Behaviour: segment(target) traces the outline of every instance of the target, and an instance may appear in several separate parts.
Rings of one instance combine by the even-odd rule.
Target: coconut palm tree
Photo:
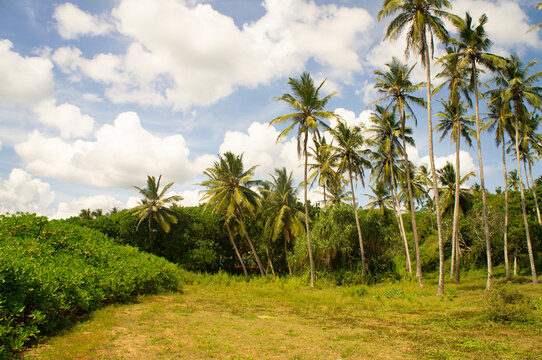
[[[405,165],[406,165],[406,182],[408,193],[408,201],[411,212],[411,220],[417,268],[416,275],[419,281],[419,285],[423,286],[422,272],[419,248],[418,234],[413,196],[412,193],[410,164],[406,149],[405,125],[407,116],[406,115],[407,111],[415,119],[414,113],[409,104],[414,103],[425,107],[425,103],[423,99],[412,95],[423,87],[424,83],[413,84],[410,79],[410,74],[414,68],[401,63],[397,58],[393,57],[391,63],[385,64],[388,68],[387,72],[377,71],[373,72],[378,76],[374,87],[385,96],[378,101],[390,100],[388,106],[395,105],[399,114],[399,118],[401,126],[402,151]]]
[[[143,188],[133,185],[144,197],[140,202],[140,204],[131,210],[132,214],[138,217],[137,229],[144,220],[147,220],[149,247],[151,253],[153,253],[152,230],[152,221],[158,223],[164,232],[169,233],[172,224],[176,224],[178,220],[174,213],[167,206],[180,201],[184,198],[178,195],[166,197],[166,193],[174,183],[169,183],[160,190],[161,174],[157,181],[154,176],[147,176],[147,186]]]
[[[342,174],[337,173],[335,179],[333,179],[328,183],[329,196],[325,205],[332,207],[337,205],[346,204],[352,200],[352,193],[346,189],[346,185],[347,181],[342,177]]]
[[[396,156],[403,153],[402,148],[403,148],[399,138],[403,132],[401,126],[396,119],[395,106],[390,112],[382,107],[377,105],[370,119],[373,124],[370,129],[374,136],[372,141],[379,146],[373,154],[373,161],[375,164],[372,170],[372,178],[381,181],[389,181],[392,196],[394,212],[405,249],[406,265],[407,274],[411,274],[411,263],[407,239],[401,214],[401,208],[397,192],[397,174],[399,169],[396,160]],[[413,139],[408,135],[408,142],[413,145]],[[410,135],[411,129],[407,127],[404,131]]]
[[[376,181],[375,187],[369,186],[373,192],[374,195],[367,194],[367,196],[371,201],[367,203],[367,207],[373,209],[378,207],[381,215],[384,220],[387,218],[387,210],[392,206],[391,202],[392,196],[390,193],[389,188],[387,183],[383,181]]]
[[[271,235],[271,241],[275,242],[279,235],[283,233],[284,239],[284,249],[285,259],[290,275],[292,275],[291,267],[288,261],[288,245],[291,241],[292,236],[297,236],[303,229],[303,213],[295,207],[297,202],[296,189],[293,184],[293,176],[291,171],[288,175],[286,168],[275,169],[275,174],[271,176],[273,181],[269,183],[269,190],[263,190],[267,193],[268,205],[267,220],[264,227],[268,229]]]
[[[314,265],[310,235],[308,205],[308,192],[307,188],[308,178],[307,174],[308,166],[308,145],[309,135],[319,135],[319,127],[328,127],[324,120],[339,118],[335,113],[325,110],[328,101],[335,92],[329,94],[321,98],[319,93],[326,80],[316,87],[309,73],[303,73],[299,79],[289,78],[288,83],[293,94],[286,93],[274,100],[286,102],[294,112],[289,114],[283,115],[276,118],[271,121],[270,125],[291,121],[291,123],[278,135],[277,141],[290,133],[297,128],[297,150],[299,159],[304,155],[304,191],[305,221],[311,276],[311,287],[314,287],[315,277]]]
[[[455,196],[453,220],[452,241],[452,248],[450,278],[454,276],[454,265],[458,266],[459,257],[459,253],[455,251],[458,245],[459,206],[460,186],[460,144],[462,137],[470,148],[472,144],[471,136],[476,133],[472,128],[474,122],[464,116],[466,112],[466,108],[462,101],[455,103],[451,99],[447,101],[439,100],[443,107],[442,111],[435,115],[441,119],[435,129],[441,132],[440,142],[449,134],[451,142],[455,143],[456,147],[455,162],[455,172],[456,177],[455,182]],[[459,281],[459,275],[457,274],[456,281]]]
[[[517,170],[512,170],[507,173],[507,178],[508,188],[513,190],[514,191],[519,191],[520,181]]]
[[[484,27],[488,20],[487,16],[484,13],[479,19],[479,24],[474,28],[472,18],[467,11],[465,19],[455,16],[453,16],[452,21],[458,32],[457,38],[450,39],[457,47],[457,53],[448,56],[458,55],[460,61],[459,66],[464,67],[468,66],[470,73],[470,83],[474,93],[475,105],[476,134],[478,155],[480,182],[482,197],[482,211],[486,244],[487,264],[488,272],[487,277],[486,290],[490,290],[492,283],[492,276],[493,270],[491,248],[491,244],[487,214],[487,197],[485,189],[485,182],[482,159],[481,138],[481,131],[479,107],[478,74],[479,71],[478,66],[483,66],[491,70],[495,70],[504,63],[502,58],[488,52],[492,44],[492,42],[486,34]]]
[[[368,159],[370,152],[366,147],[367,143],[366,139],[362,136],[362,130],[359,126],[350,127],[340,119],[334,129],[329,130],[337,146],[330,145],[330,148],[333,149],[333,155],[338,164],[339,172],[348,172],[348,178],[350,183],[352,199],[352,204],[355,216],[362,262],[362,278],[366,278],[367,272],[363,242],[356,203],[356,199],[354,191],[354,178],[359,177],[364,187],[364,168],[371,165]]]
[[[433,220],[434,210],[433,206],[434,202],[429,193],[432,186],[431,176],[428,169],[426,165],[420,165],[418,168],[416,173],[417,181],[424,186],[425,196],[425,206],[429,208],[430,214],[430,221],[432,230],[434,229]]]
[[[444,260],[442,222],[440,211],[440,204],[437,186],[437,176],[434,162],[433,143],[433,132],[431,102],[431,60],[434,49],[435,37],[442,42],[448,42],[448,33],[443,22],[443,18],[451,18],[451,15],[442,9],[451,7],[449,0],[384,0],[381,11],[377,14],[379,22],[386,17],[399,13],[391,22],[386,30],[385,39],[396,39],[406,28],[406,56],[414,53],[420,56],[422,66],[426,68],[427,104],[428,134],[429,155],[435,200],[439,243],[439,284],[437,292],[437,296],[442,294],[444,290]]]
[[[502,94],[502,89],[496,89],[488,92],[490,95],[490,101],[488,105],[489,110],[488,121],[485,127],[488,131],[495,131],[495,139],[497,146],[501,145],[502,149],[502,157],[504,180],[505,210],[505,214],[503,234],[503,246],[505,266],[505,276],[507,280],[510,279],[510,270],[508,254],[508,234],[509,212],[508,189],[509,191],[506,162],[506,134],[508,134],[511,139],[513,136],[512,118],[509,106],[510,104],[503,101]]]
[[[521,124],[526,122],[528,114],[525,102],[539,110],[542,99],[542,88],[535,85],[542,76],[542,71],[529,75],[530,69],[536,65],[536,61],[532,60],[524,66],[517,56],[513,54],[504,67],[500,71],[500,75],[493,80],[502,91],[502,98],[505,103],[509,103],[514,116],[514,125],[515,131],[514,140],[516,153],[517,169],[521,197],[522,209],[528,251],[531,268],[532,280],[534,284],[538,283],[529,229],[525,205],[525,197],[523,188],[520,161],[520,128]]]
[[[329,182],[336,178],[336,173],[335,169],[336,165],[333,161],[333,158],[331,150],[327,145],[325,138],[323,137],[319,140],[314,138],[314,146],[310,148],[310,156],[313,162],[308,164],[310,170],[312,170],[308,180],[314,182],[317,178],[318,184],[323,190],[323,204],[327,204],[326,193],[326,189],[328,186]]]
[[[203,209],[206,209],[211,205],[214,212],[223,216],[227,226],[230,221],[236,221],[240,226],[241,232],[250,248],[260,271],[261,275],[265,277],[265,272],[259,257],[246,229],[243,219],[244,214],[253,214],[255,210],[259,207],[259,195],[249,187],[257,183],[251,180],[254,173],[255,166],[245,170],[243,163],[243,155],[236,155],[229,151],[219,156],[219,160],[214,162],[212,167],[206,169],[204,173],[209,179],[200,183],[200,185],[206,187],[207,191],[201,200],[208,200]]]

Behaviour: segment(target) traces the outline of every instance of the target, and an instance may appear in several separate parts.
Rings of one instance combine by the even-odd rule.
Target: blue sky
[[[202,170],[211,165],[218,154],[227,150],[243,153],[247,166],[259,164],[256,175],[265,179],[277,167],[285,166],[302,179],[293,138],[275,144],[279,130],[267,125],[274,118],[289,111],[273,98],[289,91],[286,80],[308,70],[316,81],[327,79],[323,92],[339,91],[329,102],[328,109],[336,111],[350,124],[367,124],[372,102],[378,97],[373,89],[375,69],[383,69],[392,56],[404,56],[404,42],[381,41],[389,18],[380,23],[375,18],[382,2],[365,0],[340,0],[334,1],[284,0],[110,0],[59,2],[31,0],[2,0],[0,6],[0,212],[29,211],[53,217],[75,216],[84,208],[132,207],[139,198],[132,185],[144,185],[147,175],[163,175],[165,182],[175,181],[174,192],[183,196],[187,206],[197,203]],[[509,0],[452,0],[453,12],[462,15],[468,9],[475,20],[484,12],[490,17],[486,29],[494,44],[492,51],[505,56],[515,52],[526,62],[541,56],[541,30],[525,33],[529,27],[542,21],[542,11],[535,11],[536,1]],[[503,184],[500,154],[491,136],[483,135],[483,155],[487,186],[491,190]],[[427,122],[424,109],[416,109],[418,124],[414,130],[416,147],[408,149],[411,160],[418,165],[427,162]],[[453,159],[454,150],[447,139],[440,144],[436,133],[435,150],[438,167]],[[462,171],[478,171],[476,148],[471,148],[462,153]],[[418,66],[413,74],[414,81],[425,81],[423,70]],[[534,177],[542,175],[542,166],[538,163],[534,169]],[[363,205],[365,189],[357,187]],[[516,166],[509,157],[508,165],[512,170]],[[319,195],[313,191],[310,198],[318,199]],[[435,102],[434,112],[441,110]]]

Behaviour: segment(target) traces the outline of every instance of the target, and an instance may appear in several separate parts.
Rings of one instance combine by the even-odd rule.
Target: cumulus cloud
[[[237,27],[232,18],[218,12],[209,4],[190,5],[174,0],[158,0],[151,2],[143,0],[122,0],[112,13],[118,24],[118,31],[134,40],[123,55],[99,54],[87,59],[79,49],[67,47],[58,49],[53,55],[54,62],[75,81],[85,77],[108,85],[104,96],[115,102],[122,103],[131,102],[155,106],[170,105],[177,109],[198,105],[209,105],[230,94],[238,87],[255,87],[302,69],[310,58],[326,68],[332,78],[347,82],[352,73],[362,71],[362,60],[357,54],[369,45],[367,33],[373,24],[373,19],[365,9],[339,7],[335,5],[318,5],[308,0],[294,0],[287,2],[276,0],[267,0],[263,2],[266,12],[260,20]]]
[[[120,208],[124,208],[124,204],[120,201],[109,195],[97,195],[93,196],[86,196],[75,199],[68,202],[59,202],[57,211],[52,218],[67,218],[79,215],[82,209],[88,209],[92,210],[101,209],[105,213],[115,207]]]
[[[71,3],[64,3],[56,7],[52,17],[56,20],[56,29],[63,39],[74,39],[81,35],[94,36],[106,34],[113,29],[113,25],[107,21],[106,16],[94,16],[80,9],[75,5]]]
[[[53,100],[49,100],[41,103],[35,108],[35,111],[38,116],[39,121],[49,126],[57,128],[60,132],[62,138],[67,139],[75,137],[85,138],[90,135],[94,127],[94,119],[88,115],[82,114],[79,108],[71,104],[65,103],[57,106]]]
[[[477,174],[478,166],[479,165],[475,164],[470,154],[466,151],[460,150],[460,175],[463,176],[472,171]],[[425,165],[429,170],[430,166],[429,156],[428,155],[420,157],[418,149],[407,145],[407,153],[410,161],[412,161],[416,166]],[[447,162],[451,162],[455,166],[455,152],[446,156],[435,157],[435,166],[437,170],[445,166]]]
[[[31,177],[33,176],[24,170],[15,168],[11,172],[8,179],[3,181],[0,178],[0,213],[10,212],[12,213],[20,211],[23,212],[31,212],[44,213],[49,205],[54,201],[55,195],[49,184],[39,179]]]
[[[53,92],[53,76],[52,72],[53,64],[49,59],[42,57],[24,57],[15,52],[11,51],[13,45],[11,41],[4,39],[0,39],[0,105],[11,105],[15,103],[27,105],[31,105],[39,103],[40,101],[51,97]]]
[[[15,145],[15,150],[24,162],[26,169],[37,175],[51,177],[62,180],[106,188],[113,187],[122,187],[126,188],[138,183],[148,175],[158,175],[163,174],[179,184],[192,179],[194,174],[190,163],[188,159],[189,151],[182,135],[176,135],[161,137],[153,135],[141,126],[138,115],[133,112],[125,112],[118,115],[113,124],[107,124],[103,126],[96,132],[95,140],[89,141],[78,139],[71,141],[55,137],[47,137],[36,130],[23,142]]]

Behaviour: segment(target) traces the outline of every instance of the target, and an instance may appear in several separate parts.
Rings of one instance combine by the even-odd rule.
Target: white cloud
[[[122,187],[127,188],[144,180],[148,174],[156,176],[162,174],[178,184],[193,179],[193,170],[188,158],[189,151],[182,135],[175,135],[163,137],[156,136],[150,133],[141,126],[138,114],[131,112],[119,114],[112,125],[104,125],[96,132],[95,141],[86,141],[79,139],[70,142],[59,138],[48,138],[36,130],[22,143],[15,145],[15,151],[23,159],[26,169],[37,175],[51,177],[67,181],[80,183],[98,187]]]
[[[199,190],[186,190],[181,192],[177,194],[183,197],[183,199],[181,202],[182,206],[188,207],[193,206],[198,206],[200,203],[203,193]]]
[[[66,139],[76,137],[84,138],[90,135],[94,127],[94,119],[88,115],[81,114],[80,109],[74,105],[65,103],[57,106],[53,100],[50,100],[41,102],[35,109],[35,111],[38,116],[39,121],[49,126],[57,128],[60,132],[62,138]]]
[[[53,55],[54,62],[74,80],[80,80],[83,76],[108,85],[104,95],[114,102],[121,103],[129,102],[157,106],[170,105],[177,109],[185,109],[193,105],[208,105],[231,94],[239,86],[254,87],[301,70],[309,59],[313,59],[325,68],[331,78],[348,82],[352,74],[362,70],[362,61],[357,54],[369,44],[366,34],[373,24],[373,19],[366,10],[359,8],[346,8],[333,5],[316,5],[313,1],[301,0],[284,1],[264,0],[265,15],[257,21],[237,27],[233,19],[216,11],[208,4],[187,5],[175,0],[122,0],[112,13],[118,24],[118,31],[134,40],[124,55],[99,54],[90,59],[85,57],[78,48],[59,48]]]
[[[69,3],[64,3],[56,7],[52,17],[56,20],[56,29],[63,39],[74,39],[81,35],[91,35],[89,36],[104,35],[113,29],[113,25],[108,22],[105,16],[94,16],[80,9],[76,5]]]
[[[92,211],[98,209],[103,209],[104,214],[114,207],[120,208],[124,208],[124,204],[120,201],[109,195],[97,195],[93,196],[88,196],[80,197],[69,202],[61,202],[58,204],[58,208],[53,218],[67,218],[79,215],[82,209],[89,209]]]
[[[11,105],[15,103],[32,105],[51,97],[53,92],[53,77],[52,72],[53,64],[49,59],[41,57],[24,57],[10,50],[13,45],[11,41],[4,39],[0,41],[0,105]]]
[[[42,181],[40,179],[34,178],[27,171],[20,169],[13,169],[10,174],[8,179],[0,182],[0,213],[10,212],[13,213],[18,211],[25,212],[30,212],[45,213],[47,208],[54,200],[55,195],[49,184]]]
[[[478,171],[478,165],[474,163],[474,162],[470,154],[466,151],[460,150],[460,175],[463,176],[472,171],[474,171],[477,175]],[[409,159],[415,166],[426,165],[429,170],[430,168],[430,163],[428,155],[421,157],[420,156],[417,148],[407,145],[407,152]],[[446,156],[434,157],[435,165],[437,170],[445,166],[447,162],[451,162],[455,166],[455,152]]]
[[[102,99],[99,95],[92,93],[86,93],[84,94],[83,95],[83,99],[84,99],[88,101],[94,102],[98,102],[102,101]]]

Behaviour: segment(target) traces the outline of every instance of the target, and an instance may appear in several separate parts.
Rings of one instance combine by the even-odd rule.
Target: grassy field
[[[430,278],[423,289],[408,281],[366,287],[361,285],[347,288],[331,287],[310,289],[298,278],[240,281],[226,275],[196,277],[192,284],[186,285],[184,293],[140,297],[136,303],[111,306],[96,312],[87,320],[23,353],[21,357],[31,359],[332,359],[542,359],[542,285],[537,286],[521,281],[505,285],[531,299],[530,308],[534,309],[526,319],[511,322],[491,321],[488,314],[488,296],[484,290],[485,280],[482,274],[471,276],[460,284],[446,283],[446,295],[435,298],[436,282]],[[505,286],[496,279],[496,287]]]

